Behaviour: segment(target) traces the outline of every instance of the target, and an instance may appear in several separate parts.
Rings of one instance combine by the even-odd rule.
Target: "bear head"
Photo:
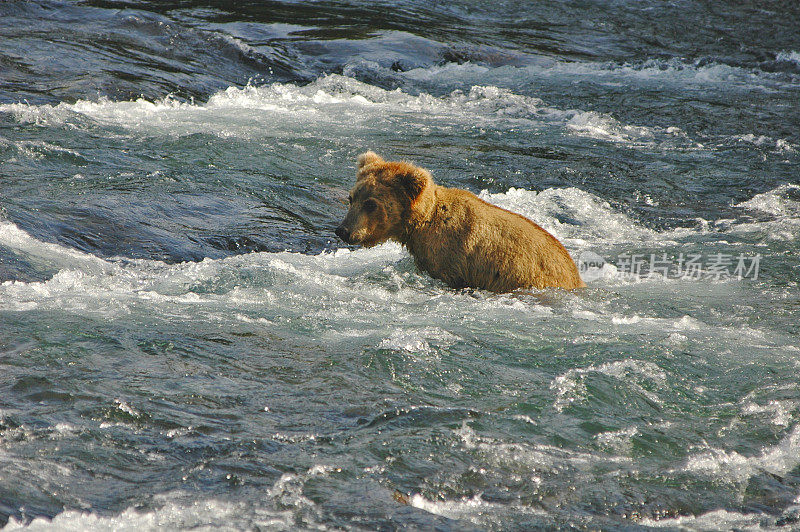
[[[419,215],[421,204],[430,202],[420,200],[427,196],[432,196],[431,189],[433,184],[430,172],[406,162],[387,162],[371,150],[358,156],[356,182],[349,195],[350,206],[347,214],[335,232],[346,243],[371,247],[389,240],[404,242],[405,237]]]

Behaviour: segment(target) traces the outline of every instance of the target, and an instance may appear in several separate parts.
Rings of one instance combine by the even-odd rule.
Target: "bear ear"
[[[415,168],[407,172],[395,175],[394,181],[395,185],[407,195],[412,203],[418,198],[431,180],[430,175],[424,170]]]
[[[360,169],[368,165],[375,163],[384,162],[382,158],[378,155],[372,151],[367,151],[367,152],[360,154],[357,159],[357,168]]]

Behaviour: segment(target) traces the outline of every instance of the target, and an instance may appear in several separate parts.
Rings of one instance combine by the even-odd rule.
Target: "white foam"
[[[696,516],[684,516],[673,518],[656,519],[650,518],[642,518],[637,523],[649,527],[674,529],[690,531],[690,530],[717,531],[721,532],[734,530],[749,531],[761,531],[770,529],[760,525],[764,519],[764,514],[756,513],[746,514],[721,509],[712,511]]]
[[[232,36],[225,33],[212,33],[215,37],[223,41],[227,44],[233,47],[245,56],[256,55],[258,54],[257,50],[250,46],[240,39]]]
[[[692,85],[697,84],[707,87],[720,84],[728,87],[738,85],[749,87],[760,87],[763,83],[780,79],[779,77],[759,70],[752,70],[713,62],[707,64],[689,63],[679,59],[663,60],[651,59],[643,62],[634,64],[628,63],[618,66],[611,64],[608,72],[612,75],[618,74],[643,80],[648,80],[668,81]]]
[[[796,63],[800,67],[800,52],[794,51],[781,51],[776,55],[776,59],[780,61],[784,61]]]
[[[59,146],[40,140],[27,140],[11,141],[0,136],[0,148],[5,147],[14,148],[21,156],[31,159],[41,159],[51,154],[69,155],[73,157],[83,157],[78,151],[71,149]]]
[[[794,199],[800,191],[800,185],[786,184],[735,205],[739,208],[771,214],[778,219],[764,222],[738,222],[734,220],[721,220],[716,223],[703,223],[694,228],[680,228],[657,231],[644,227],[627,215],[616,209],[600,197],[574,187],[546,189],[540,192],[512,188],[503,193],[490,193],[485,190],[478,195],[484,200],[528,217],[558,238],[569,248],[585,249],[609,244],[636,243],[650,246],[674,244],[688,237],[705,234],[731,234],[763,232],[769,240],[794,240],[800,225],[800,201]],[[608,279],[625,277],[613,267],[597,272],[597,278]],[[661,277],[657,275],[647,281]],[[572,254],[577,259],[580,254]]]
[[[640,126],[624,125],[609,115],[591,111],[593,112],[579,112],[567,121],[566,128],[579,135],[600,140],[629,144],[645,142],[650,143],[654,141],[654,129]]]
[[[268,491],[267,496],[281,507],[314,509],[315,505],[312,501],[303,495],[303,489],[305,484],[310,478],[327,475],[333,472],[342,471],[338,468],[317,464],[304,473],[295,474],[291,473],[283,474]]]
[[[664,341],[665,344],[675,346],[679,346],[683,345],[688,341],[688,337],[682,334],[678,333],[670,333]]]
[[[749,200],[733,205],[736,207],[771,215],[775,218],[767,221],[735,223],[730,225],[725,231],[734,234],[746,234],[755,233],[765,240],[770,241],[794,241],[800,234],[800,203],[797,199],[800,186],[793,184],[784,184],[770,191],[755,196]]]
[[[673,83],[683,85],[701,85],[706,89],[718,85],[728,88],[738,85],[748,88],[760,87],[765,83],[781,81],[781,76],[755,69],[747,69],[714,62],[703,64],[676,59],[667,60],[657,59],[650,59],[637,63],[598,63],[592,62],[558,63],[553,67],[558,72],[584,76],[596,76],[607,79],[633,79],[639,82]]]
[[[460,338],[438,327],[427,327],[422,329],[404,330],[402,329],[393,331],[389,336],[385,338],[379,343],[378,348],[391,350],[402,351],[413,354],[419,354],[426,355],[435,353],[435,348],[431,344],[447,347],[456,342]]]
[[[617,431],[610,431],[597,434],[595,439],[601,448],[609,450],[618,454],[630,454],[633,445],[632,438],[640,433],[636,427],[628,427]]]
[[[468,91],[455,90],[442,98],[424,93],[411,95],[399,89],[387,90],[337,74],[329,74],[303,86],[289,83],[274,83],[262,86],[230,87],[211,96],[205,104],[185,103],[169,97],[153,102],[142,99],[118,102],[103,98],[96,101],[79,100],[73,104],[42,105],[38,106],[20,103],[0,105],[0,112],[9,112],[20,122],[52,127],[83,127],[81,120],[89,120],[110,127],[121,127],[141,132],[180,136],[201,133],[251,139],[309,135],[317,137],[327,129],[333,128],[336,138],[367,128],[395,131],[400,123],[406,128],[411,122],[429,130],[443,130],[464,124],[501,130],[522,125],[534,128],[545,126],[559,128],[570,134],[632,145],[651,145],[658,138],[674,139],[675,128],[667,130],[622,124],[608,114],[549,107],[541,99],[517,94],[508,89],[487,85],[475,85]]]
[[[792,143],[786,139],[776,139],[763,135],[756,136],[753,133],[749,134],[734,136],[733,139],[741,143],[746,143],[761,147],[772,147],[774,152],[782,154],[796,153],[798,150],[798,145]]]
[[[606,201],[592,194],[573,187],[548,189],[538,192],[512,188],[504,193],[489,193],[484,190],[479,196],[489,202],[528,217],[561,240],[577,246],[600,242],[635,242],[663,240],[663,235],[639,225],[626,215],[616,210]]]
[[[384,76],[405,78],[419,82],[445,82],[515,84],[522,85],[534,80],[547,80],[551,82],[573,82],[579,80],[607,86],[642,85],[672,86],[678,88],[721,89],[762,90],[796,82],[795,78],[787,79],[786,74],[767,72],[756,68],[750,69],[713,62],[690,62],[679,59],[650,59],[639,62],[545,61],[535,58],[529,58],[532,63],[524,66],[507,65],[495,67],[467,63],[459,64],[451,63],[415,69],[400,73],[394,73],[376,65],[360,65],[379,71]],[[779,52],[777,60],[796,62],[798,52]]]
[[[800,425],[797,425],[774,446],[765,448],[760,454],[752,456],[745,456],[735,451],[731,451],[710,447],[705,451],[689,457],[684,467],[685,471],[731,482],[743,483],[756,474],[762,471],[766,471],[775,475],[782,476],[789,472],[800,464]]]
[[[482,526],[487,526],[493,528],[504,523],[508,523],[510,519],[518,519],[527,516],[548,516],[547,511],[528,505],[514,505],[486,502],[479,493],[472,497],[465,497],[461,499],[433,501],[419,494],[414,494],[409,499],[409,505],[433,514]]]
[[[772,190],[759,194],[748,200],[735,205],[735,207],[756,211],[759,211],[779,217],[785,217],[800,218],[800,201],[789,197],[790,193],[800,198],[800,185],[792,184],[784,184]]]
[[[303,520],[307,525],[320,530],[327,528],[318,521],[319,512],[315,504],[303,494],[304,485],[309,479],[341,471],[339,468],[318,464],[301,473],[289,473],[282,475],[265,494],[262,504],[235,502],[214,498],[197,500],[192,494],[181,492],[161,494],[154,497],[155,509],[147,510],[129,508],[115,515],[102,515],[89,511],[68,510],[60,513],[51,519],[35,518],[29,524],[12,516],[3,531],[24,530],[28,531],[49,530],[76,531],[90,530],[107,531],[176,530],[241,530],[259,528],[274,530],[295,530],[298,515],[302,515]]]
[[[118,399],[114,401],[117,409],[137,419],[142,417],[142,414],[132,407],[126,402]]]
[[[20,229],[13,223],[0,219],[0,244],[23,254],[32,259],[53,264],[57,263],[60,268],[78,270],[98,273],[110,271],[113,267],[107,262],[94,256],[57,244],[44,242],[34,238],[26,232]]]
[[[266,291],[234,287],[222,294],[205,294],[192,291],[193,287],[213,281],[226,271],[252,270],[256,276],[269,277],[269,273],[290,278],[289,285],[308,284],[325,293],[338,292],[345,293],[355,288],[355,294],[371,295],[382,299],[392,297],[387,293],[363,284],[359,288],[348,284],[348,277],[355,272],[363,272],[387,266],[403,257],[401,247],[388,244],[376,250],[342,251],[311,256],[294,253],[255,253],[218,260],[207,259],[203,261],[170,265],[157,261],[120,259],[106,260],[56,244],[41,242],[9,222],[0,222],[0,244],[59,269],[48,281],[34,282],[6,281],[0,285],[0,310],[57,309],[93,313],[111,317],[129,313],[132,307],[142,304],[181,313],[189,311],[187,304],[211,307],[233,305],[239,309],[249,304],[262,305],[278,297]]]
[[[168,97],[155,102],[151,102],[142,98],[132,101],[114,101],[104,98],[94,101],[79,100],[73,104],[62,102],[56,105],[31,105],[26,103],[0,104],[0,112],[9,112],[20,122],[52,127],[71,124],[75,127],[74,119],[78,117],[89,118],[102,123],[115,124],[130,127],[151,127],[163,122],[163,117],[169,113],[199,109],[199,107],[178,101],[172,98]]]
[[[116,515],[107,516],[89,512],[69,510],[60,513],[51,519],[39,517],[26,524],[12,516],[3,531],[25,530],[29,532],[54,530],[82,532],[86,530],[116,532],[125,532],[169,530],[236,530],[252,528],[254,525],[277,530],[293,530],[295,525],[292,510],[278,511],[254,510],[243,503],[236,503],[213,499],[190,502],[167,502],[157,509],[146,511],[130,508]]]
[[[531,443],[506,443],[502,441],[479,435],[464,421],[459,429],[454,431],[460,438],[464,447],[468,450],[475,452],[491,466],[514,469],[522,473],[527,473],[534,482],[540,481],[537,476],[538,472],[561,472],[568,467],[576,474],[589,470],[591,466],[605,462],[630,463],[630,459],[626,457],[611,457],[605,454],[601,456],[586,452],[575,451],[551,445]]]
[[[757,416],[763,414],[771,415],[771,423],[780,427],[788,427],[794,418],[794,413],[800,405],[800,402],[788,400],[772,400],[764,405],[749,401],[742,405],[741,411],[744,416]]]
[[[750,230],[767,230],[766,226],[760,222],[753,225],[733,223],[727,224],[723,231],[714,224],[702,224],[694,228],[679,228],[656,231],[643,226],[627,215],[612,207],[610,203],[595,195],[574,187],[546,189],[540,192],[512,188],[503,193],[490,193],[485,190],[478,195],[484,200],[527,217],[552,234],[564,244],[580,267],[581,261],[591,259],[610,260],[614,257],[604,257],[594,252],[605,246],[625,243],[645,247],[675,245],[685,238],[706,234],[716,234],[733,233]],[[583,271],[587,282],[597,281],[627,284],[677,282],[658,273],[641,276],[622,271],[608,261],[601,268]],[[651,257],[648,252],[640,256],[640,260],[649,261]],[[777,238],[784,234],[779,232],[772,235]],[[621,316],[621,320],[630,319]]]
[[[584,401],[586,397],[587,389],[584,383],[585,376],[591,373],[599,373],[613,377],[625,383],[640,394],[657,404],[662,404],[663,402],[658,395],[645,389],[636,380],[646,379],[660,388],[665,387],[667,375],[659,366],[652,362],[632,359],[624,359],[624,360],[605,363],[598,366],[589,366],[585,368],[573,368],[561,375],[556,376],[551,383],[550,389],[555,391],[556,397],[553,406],[559,412],[572,405]]]

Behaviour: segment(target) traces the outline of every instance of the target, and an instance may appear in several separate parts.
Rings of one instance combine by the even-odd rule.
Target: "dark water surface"
[[[0,2],[0,523],[7,529],[548,529],[796,529],[800,524],[800,10],[795,2],[607,1],[517,2],[273,2],[23,1]],[[500,294],[451,290],[418,271],[403,248],[349,249],[332,236],[354,177],[354,156],[367,149],[427,166],[440,184],[466,188],[501,206],[523,213],[556,235],[577,259],[606,265],[584,271],[589,287],[584,291]]]

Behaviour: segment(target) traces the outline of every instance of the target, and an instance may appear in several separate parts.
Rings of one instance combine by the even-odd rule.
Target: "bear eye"
[[[377,206],[378,206],[376,201],[372,199],[368,199],[364,202],[363,207],[364,211],[368,213],[374,212],[377,208]]]

